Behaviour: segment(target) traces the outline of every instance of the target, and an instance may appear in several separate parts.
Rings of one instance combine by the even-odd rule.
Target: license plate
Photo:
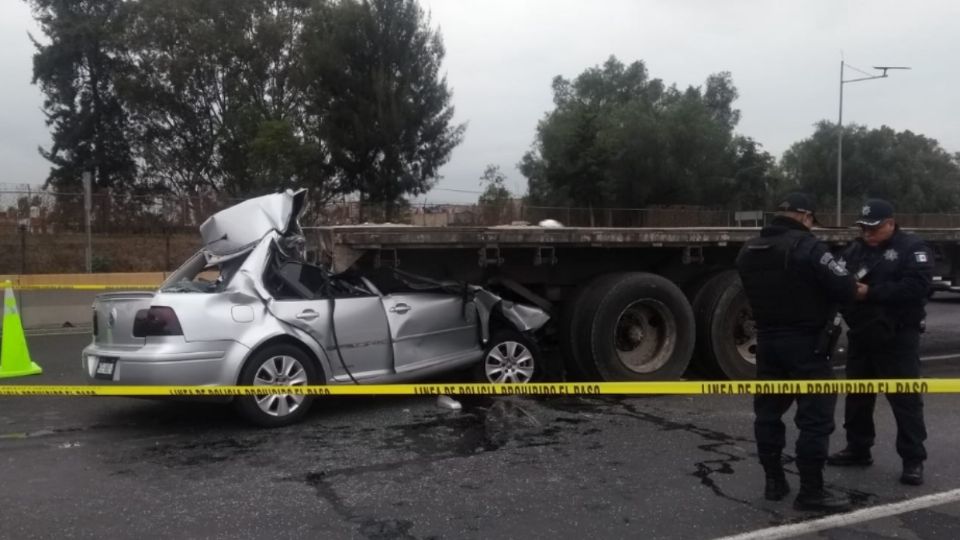
[[[113,378],[115,368],[117,359],[115,358],[110,358],[100,357],[98,361],[95,373],[95,378],[100,379],[112,380]]]

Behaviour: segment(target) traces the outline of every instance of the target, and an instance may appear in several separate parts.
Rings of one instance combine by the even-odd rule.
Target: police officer
[[[833,372],[829,358],[837,304],[853,301],[857,282],[834,258],[827,248],[808,230],[815,224],[814,203],[810,197],[801,193],[791,193],[780,203],[778,215],[761,231],[760,236],[746,243],[737,258],[737,266],[758,328],[757,379],[767,380],[832,378]],[[784,472],[781,453],[785,445],[785,428],[782,417],[796,400],[795,422],[800,432],[796,444],[796,459],[801,485],[793,506],[798,510],[841,511],[849,508],[849,500],[823,489],[823,467],[828,454],[828,439],[834,428],[836,395],[756,395],[754,401],[756,438],[759,458],[765,473],[765,499],[782,500],[790,490]]]
[[[933,254],[921,239],[900,229],[895,222],[893,205],[881,199],[869,199],[863,207],[861,217],[857,222],[862,231],[861,237],[851,243],[843,253],[841,260],[849,272],[859,276],[858,302],[844,308],[844,316],[848,326],[849,353],[846,368],[847,378],[916,378],[920,377],[919,343],[932,276]],[[927,456],[924,446],[926,436],[922,397],[918,394],[886,394],[897,423],[896,448],[903,462],[901,483],[918,486],[923,483],[923,463]],[[872,464],[871,448],[875,437],[873,417],[877,394],[847,394],[845,406],[846,449],[830,456],[828,463],[839,466],[866,466]]]

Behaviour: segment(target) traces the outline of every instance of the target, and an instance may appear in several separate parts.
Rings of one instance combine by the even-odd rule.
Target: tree
[[[506,187],[506,177],[498,165],[488,164],[480,178],[480,187],[484,189],[478,199],[478,205],[485,218],[486,223],[495,225],[499,223],[503,213],[512,198],[510,191]]]
[[[46,96],[43,105],[47,125],[52,129],[52,146],[39,152],[53,164],[45,185],[61,192],[76,193],[81,191],[81,174],[89,171],[97,188],[127,189],[136,179],[137,170],[128,140],[129,120],[118,94],[117,81],[129,67],[124,61],[125,45],[119,37],[128,20],[129,11],[123,0],[28,0],[35,18],[48,40],[47,44],[33,39],[36,51],[34,55],[33,80]]]
[[[362,201],[383,205],[388,221],[402,196],[423,194],[439,179],[438,171],[462,138],[465,126],[452,124],[454,109],[450,103],[451,93],[440,70],[445,51],[440,34],[431,30],[428,19],[415,0],[343,0],[314,13],[305,36],[306,76],[310,97],[309,114],[317,118],[322,140],[330,154],[331,165],[345,192],[359,192]]]
[[[857,213],[864,199],[870,197],[880,197],[893,201],[900,212],[933,212],[956,211],[960,206],[960,160],[943,149],[936,140],[908,131],[898,132],[886,126],[875,129],[857,125],[844,126],[843,145],[843,199],[845,212]],[[815,194],[821,208],[833,208],[836,202],[837,126],[825,120],[816,124],[813,136],[791,145],[781,161],[786,183]]]
[[[480,178],[480,185],[484,190],[478,199],[478,204],[483,205],[503,205],[511,199],[511,193],[506,187],[506,177],[502,172],[498,165],[488,164],[484,172]]]
[[[748,191],[772,185],[774,160],[753,141],[733,134],[741,113],[732,106],[738,95],[729,73],[712,74],[702,87],[690,87],[682,91],[675,86],[667,86],[659,79],[651,79],[642,61],[625,65],[612,56],[603,65],[588,69],[571,81],[558,76],[553,80],[554,107],[539,124],[532,149],[522,159],[518,166],[528,180],[531,203],[554,206],[641,207],[651,204],[705,204],[730,207],[753,202]]]
[[[144,162],[144,174],[183,195],[215,190],[237,197],[260,194],[295,185],[311,188],[312,200],[322,202],[334,193],[325,173],[326,159],[314,121],[306,114],[303,87],[301,37],[309,5],[308,0],[139,0],[136,23],[127,34],[135,52],[132,59],[137,69],[123,89],[137,121],[137,149]]]
[[[51,212],[51,220],[61,226],[79,228],[83,222],[82,174],[91,173],[93,191],[109,190],[114,199],[128,199],[136,190],[137,168],[129,141],[130,122],[119,95],[117,82],[129,68],[125,61],[125,44],[120,36],[129,18],[129,7],[123,0],[28,0],[36,20],[47,38],[43,43],[34,38],[33,81],[45,95],[43,107],[47,125],[51,128],[52,145],[46,149],[40,148],[40,154],[52,164],[44,187],[61,194]],[[101,224],[113,214],[109,205],[95,208],[95,219]]]
[[[319,206],[339,194],[360,193],[367,201],[384,205],[388,215],[405,202],[403,196],[423,194],[438,180],[438,170],[462,138],[465,126],[452,124],[451,94],[440,71],[444,50],[440,34],[433,31],[416,0],[28,0],[50,43],[36,44],[35,79],[47,95],[45,107],[55,143],[45,154],[55,165],[48,183],[77,193],[81,171],[93,170],[97,185],[132,195],[168,192],[190,198],[245,197],[294,186],[310,187],[311,201]]]
[[[610,200],[615,181],[609,173],[617,158],[613,131],[622,127],[622,121],[616,117],[624,114],[637,97],[657,94],[662,91],[659,81],[649,83],[646,69],[642,62],[636,62],[627,67],[612,57],[603,66],[589,69],[572,82],[561,77],[555,77],[552,84],[555,109],[539,123],[533,150],[525,155],[519,165],[521,172],[528,178],[530,198],[534,203],[555,206],[603,206]]]
[[[773,156],[762,150],[762,145],[748,137],[736,135],[729,148],[729,161],[732,165],[731,173],[710,186],[703,196],[703,201],[718,201],[730,208],[740,209],[765,210],[773,207],[774,199],[782,195],[783,183],[782,176]]]

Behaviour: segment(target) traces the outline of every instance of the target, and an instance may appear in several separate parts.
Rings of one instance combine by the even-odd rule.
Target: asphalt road
[[[464,411],[446,411],[428,397],[327,399],[321,402],[303,424],[276,430],[253,429],[236,418],[229,406],[119,398],[0,398],[0,538],[358,538],[381,539],[432,538],[714,538],[782,525],[815,523],[820,516],[793,512],[789,502],[771,503],[762,499],[762,474],[755,457],[750,398],[735,396],[667,396],[638,398],[479,398],[463,401]],[[899,485],[892,416],[882,399],[877,413],[879,440],[872,468],[856,470],[827,470],[831,487],[853,496],[858,508],[876,512],[863,522],[807,533],[806,538],[955,538],[960,527],[960,505],[954,502],[887,516],[885,505],[960,488],[960,463],[953,458],[960,441],[959,395],[926,396],[929,429],[927,483],[919,488]],[[78,355],[86,335],[30,337],[31,350],[44,375],[0,382],[22,384],[82,384]],[[960,314],[960,297],[932,303],[922,353],[939,359],[925,364],[927,377],[960,377],[960,361],[943,358],[960,352],[960,335],[952,330]],[[789,464],[791,484],[797,490],[795,468]],[[842,432],[836,433],[833,447],[842,445]]]

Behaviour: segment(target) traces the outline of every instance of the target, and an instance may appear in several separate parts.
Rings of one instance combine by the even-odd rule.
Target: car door
[[[481,355],[476,306],[471,302],[464,302],[462,297],[442,293],[416,292],[392,294],[383,297],[383,304],[389,323],[393,349],[394,369],[398,374],[433,367],[443,363],[452,363]]]
[[[393,357],[390,340],[390,332],[380,295],[342,297],[332,299],[319,296],[316,285],[322,278],[315,273],[323,271],[318,268],[302,263],[285,263],[282,269],[283,278],[288,281],[296,280],[301,286],[299,293],[276,295],[271,310],[279,319],[307,332],[326,349],[335,380],[350,381],[350,376],[343,367],[344,363],[353,377],[359,380],[388,375],[393,372]],[[303,297],[316,294],[315,299]],[[338,345],[343,365],[337,353]],[[333,324],[331,325],[331,309],[333,313]]]

